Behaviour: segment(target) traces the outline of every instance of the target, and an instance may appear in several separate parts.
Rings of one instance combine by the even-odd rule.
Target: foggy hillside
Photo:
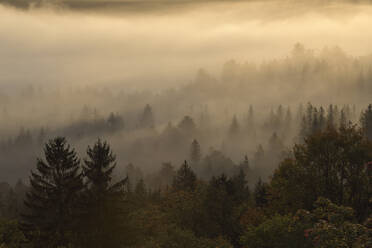
[[[372,3],[366,0],[298,0],[200,0],[0,0],[0,247],[49,248],[158,247],[195,248],[263,248],[367,247],[371,244],[372,89]]]

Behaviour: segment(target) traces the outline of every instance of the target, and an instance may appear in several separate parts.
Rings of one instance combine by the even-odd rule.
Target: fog
[[[306,109],[318,113],[322,106],[332,112],[331,104],[338,106],[336,121],[342,120],[340,111],[347,115],[348,120],[358,123],[360,113],[370,101],[372,94],[372,48],[370,44],[372,36],[372,6],[365,0],[356,4],[349,1],[238,1],[231,2],[225,1],[114,1],[110,2],[94,1],[34,2],[28,6],[23,0],[12,4],[4,0],[0,6],[0,133],[2,161],[1,180],[12,182],[19,178],[26,178],[37,156],[41,155],[43,142],[56,135],[65,135],[83,157],[87,145],[100,137],[108,140],[117,154],[120,174],[128,173],[127,165],[132,163],[150,175],[148,180],[155,187],[159,185],[151,174],[156,172],[163,162],[170,162],[177,167],[188,157],[192,139],[197,139],[201,145],[206,168],[212,161],[225,165],[210,174],[232,173],[232,166],[240,163],[247,154],[253,168],[265,163],[255,174],[267,178],[289,147],[299,140],[302,119]],[[261,159],[259,144],[271,155]],[[210,176],[204,167],[197,172],[204,177]],[[151,107],[150,116],[146,108],[147,103]]]
[[[294,43],[299,42],[317,51],[325,46],[338,45],[348,53],[357,56],[365,55],[371,52],[370,42],[372,34],[370,27],[372,8],[368,5],[335,4],[305,5],[301,2],[285,1],[265,1],[249,3],[210,2],[192,7],[188,3],[183,9],[181,4],[176,8],[166,7],[153,11],[137,9],[129,12],[122,6],[122,11],[106,9],[81,11],[60,7],[31,8],[27,12],[0,6],[1,66],[2,70],[0,79],[2,84],[41,83],[52,85],[58,85],[124,84],[130,88],[158,89],[170,86],[175,87],[190,81],[192,75],[200,66],[216,73],[226,60],[233,59],[240,61],[260,61],[287,56]]]

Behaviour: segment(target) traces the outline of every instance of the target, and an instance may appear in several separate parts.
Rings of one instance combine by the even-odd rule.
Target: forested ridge
[[[372,0],[0,0],[0,248],[293,248],[372,248],[372,46]]]
[[[143,91],[114,93],[107,89],[87,88],[76,90],[26,87],[2,98],[2,140],[0,146],[2,182],[0,186],[0,247],[269,247],[370,247],[372,240],[371,226],[372,154],[372,106],[369,102],[372,90],[371,58],[351,58],[338,48],[325,48],[319,56],[297,43],[288,57],[278,61],[266,62],[260,65],[229,61],[223,67],[219,78],[201,68],[193,81],[177,89],[170,89],[156,93]],[[26,111],[35,112],[21,128],[12,125],[21,122]],[[317,99],[316,103],[299,101],[313,98]],[[65,99],[72,105],[61,108]],[[271,93],[283,88],[279,95]],[[51,121],[43,124],[42,119]]]
[[[138,167],[128,164],[125,177],[115,177],[116,157],[108,143],[99,139],[86,149],[86,154],[81,160],[64,137],[51,138],[44,146],[44,152],[30,173],[30,183],[26,186],[21,180],[12,188],[3,183],[1,206],[1,237],[2,247],[370,247],[372,240],[371,211],[372,167],[372,104],[364,110],[357,125],[348,120],[345,108],[337,115],[332,104],[326,111],[308,104],[302,119],[297,142],[292,149],[281,153],[278,166],[273,169],[273,173],[263,179],[261,173],[267,161],[263,160],[263,148],[259,147],[252,166],[248,156],[243,157],[238,165],[218,151],[204,156],[201,151],[201,146],[195,138],[190,145],[188,158],[179,166],[174,166],[170,163],[163,163],[161,169],[151,175],[144,175]],[[277,137],[272,138],[271,156],[281,151]],[[235,118],[230,125],[230,135],[236,136],[239,125]],[[148,128],[152,128],[149,107],[146,107],[144,121],[149,123]],[[190,127],[192,120],[189,116],[181,124]]]

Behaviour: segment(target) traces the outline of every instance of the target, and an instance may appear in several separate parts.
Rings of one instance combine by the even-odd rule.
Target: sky
[[[160,89],[168,87],[175,87],[188,83],[199,68],[205,68],[216,75],[227,60],[264,62],[263,61],[287,56],[295,43],[299,42],[316,52],[327,46],[339,46],[349,54],[355,56],[370,55],[372,51],[370,44],[372,37],[372,7],[368,4],[352,4],[345,2],[315,3],[309,4],[305,1],[203,1],[197,4],[191,1],[180,1],[176,4],[165,1],[139,1],[132,4],[127,3],[119,6],[112,5],[95,7],[82,5],[64,6],[60,4],[55,6],[48,4],[23,10],[0,5],[0,85],[2,89],[16,87],[21,84],[76,85],[123,85],[131,89]]]

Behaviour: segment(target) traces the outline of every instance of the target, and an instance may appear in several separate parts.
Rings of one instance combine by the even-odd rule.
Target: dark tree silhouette
[[[25,204],[28,210],[23,216],[23,222],[22,226],[28,239],[35,242],[40,247],[56,247],[68,245],[69,236],[73,235],[73,231],[75,226],[74,219],[78,196],[83,188],[82,176],[79,168],[80,162],[74,150],[70,148],[64,137],[57,137],[46,144],[44,149],[45,157],[45,161],[42,159],[38,159],[36,172],[31,171],[30,183],[31,188],[26,197]]]
[[[196,181],[197,179],[195,174],[192,170],[188,164],[186,160],[176,173],[176,176],[174,177],[173,184],[173,189],[177,191],[178,190],[191,191],[195,190],[196,186]]]
[[[257,207],[263,207],[267,205],[268,201],[268,197],[267,184],[262,182],[261,178],[259,178],[254,190],[254,196],[255,202]]]
[[[199,163],[201,159],[201,151],[200,146],[197,140],[195,138],[191,144],[190,153],[190,159],[192,163],[192,165],[195,165]]]
[[[142,114],[140,118],[139,125],[140,128],[154,128],[155,124],[154,121],[154,117],[152,109],[150,105],[148,104],[147,104],[144,109]]]
[[[118,237],[114,234],[121,230],[118,216],[119,216],[118,210],[116,206],[117,195],[120,194],[127,180],[126,178],[116,183],[112,184],[112,173],[116,166],[116,160],[115,156],[112,152],[110,146],[105,142],[103,142],[99,139],[94,145],[93,147],[88,146],[87,152],[88,158],[84,160],[83,172],[86,178],[86,191],[84,195],[86,205],[85,209],[85,213],[83,213],[85,230],[83,230],[84,236],[82,239],[84,247],[116,247],[119,242]]]
[[[232,122],[229,128],[229,135],[231,138],[235,138],[238,137],[240,130],[240,126],[238,122],[237,117],[234,115]]]
[[[363,113],[362,111],[361,122],[362,128],[367,138],[371,141],[372,141],[372,104],[369,104],[367,108]]]

